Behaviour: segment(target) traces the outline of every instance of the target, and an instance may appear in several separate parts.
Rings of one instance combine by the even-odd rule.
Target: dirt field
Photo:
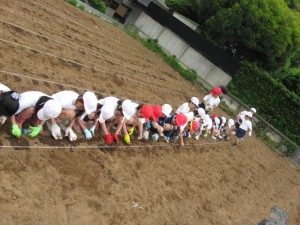
[[[67,225],[105,225],[128,224],[157,225],[253,225],[268,217],[271,207],[277,206],[287,211],[289,215],[289,225],[300,225],[300,175],[288,161],[275,154],[256,138],[245,138],[238,149],[233,149],[230,142],[218,142],[207,139],[187,141],[188,145],[182,148],[172,144],[133,141],[130,147],[122,143],[111,148],[105,148],[104,140],[99,132],[93,140],[88,142],[80,135],[76,143],[71,143],[67,140],[54,141],[46,131],[35,139],[23,138],[17,139],[10,136],[8,124],[0,130],[0,225]],[[73,7],[62,0],[9,0],[0,0],[0,81],[18,91],[38,90],[50,94],[63,90],[71,89],[81,93],[86,89],[95,91],[99,95],[112,95],[152,104],[170,103],[175,109],[192,96],[202,97],[207,93],[202,93],[164,63],[161,58],[150,52],[125,33],[121,29]]]

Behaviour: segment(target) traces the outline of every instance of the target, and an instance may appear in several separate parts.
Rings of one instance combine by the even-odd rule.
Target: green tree
[[[282,70],[276,72],[272,74],[272,76],[286,87],[288,91],[294,93],[300,97],[300,68],[290,68]]]
[[[283,0],[241,0],[231,7],[221,9],[213,16],[208,19],[205,24],[205,29],[211,37],[219,46],[233,51],[238,57],[247,59],[251,61],[256,62],[263,68],[271,71],[280,68],[288,67],[296,56],[300,53],[300,27],[298,14],[289,9]],[[298,65],[299,62],[292,62]]]
[[[297,67],[300,65],[300,23],[299,12],[290,8],[297,9],[300,0],[204,0],[166,0],[166,4],[173,10],[177,11],[182,14],[200,24],[200,28],[215,44],[231,53],[236,55],[240,59],[245,59],[257,63],[263,68],[272,71],[279,69],[286,68],[290,66]]]
[[[106,7],[105,3],[101,0],[89,0],[89,4],[94,8],[98,10],[103,13],[105,13],[106,9]]]
[[[296,11],[300,11],[300,0],[285,0],[285,1],[290,8],[296,10]]]

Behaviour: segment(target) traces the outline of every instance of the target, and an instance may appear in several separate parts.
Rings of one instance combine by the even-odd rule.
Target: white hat
[[[90,91],[88,91],[84,93],[83,96],[84,107],[85,111],[87,114],[91,114],[91,113],[96,111],[97,109],[97,99],[96,95],[92,92]]]
[[[196,97],[192,97],[191,100],[191,102],[197,106],[198,108],[199,103],[199,99]]]
[[[162,113],[168,117],[172,111],[172,109],[171,105],[167,104],[164,104],[162,107]]]
[[[104,123],[107,120],[113,117],[114,113],[114,109],[113,105],[109,104],[104,105],[101,109],[101,112],[98,120],[99,120],[100,123]]]
[[[245,116],[249,116],[251,118],[252,117],[252,113],[251,112],[247,112],[246,111]]]
[[[215,119],[214,117],[214,121],[216,125],[220,124],[220,120],[217,116]]]
[[[249,109],[254,113],[256,113],[256,109],[254,108]]]
[[[54,100],[48,100],[41,109],[37,112],[37,116],[39,120],[45,121],[50,119],[53,118],[53,119],[58,117],[61,112],[62,108],[60,103],[58,101]]]
[[[197,109],[199,116],[202,116],[206,114],[205,110],[202,108],[200,107]]]
[[[122,111],[124,116],[128,121],[136,112],[136,110],[137,104],[134,103],[130,100],[124,100],[122,104]]]

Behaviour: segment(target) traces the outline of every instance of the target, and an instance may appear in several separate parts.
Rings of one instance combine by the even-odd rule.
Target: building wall
[[[157,22],[145,13],[141,12],[138,16],[134,15],[129,15],[127,23],[136,27],[142,37],[153,39],[157,39],[159,44],[168,54],[176,56],[179,62],[184,66],[192,70],[195,70],[200,79],[205,81],[212,87],[220,85],[226,85],[233,79],[229,75],[224,72],[219,68],[200,53],[191,47],[183,40],[172,31],[164,27]],[[141,11],[137,8],[132,11],[136,10]]]

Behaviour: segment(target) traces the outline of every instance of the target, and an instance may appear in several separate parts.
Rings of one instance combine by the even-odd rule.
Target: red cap
[[[177,126],[181,126],[185,124],[187,121],[187,117],[183,114],[177,114],[176,117],[176,122]]]
[[[212,89],[211,94],[211,95],[216,96],[221,94],[222,93],[222,89],[220,87],[216,87]]]
[[[148,104],[144,104],[141,109],[142,114],[144,118],[148,121],[150,117],[151,118],[153,115],[153,111],[152,107]]]
[[[158,105],[154,105],[152,109],[153,109],[153,116],[152,117],[155,122],[157,122],[159,117],[161,117],[162,113],[162,108]]]
[[[192,133],[198,129],[198,122],[197,122],[193,120],[194,121],[191,121],[190,129],[190,133]]]
[[[217,117],[217,115],[216,114],[212,114],[211,118],[213,119]]]

